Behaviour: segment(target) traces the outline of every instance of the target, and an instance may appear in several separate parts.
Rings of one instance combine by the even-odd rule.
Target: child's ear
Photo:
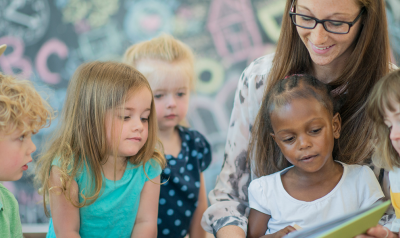
[[[332,120],[333,134],[335,139],[338,139],[340,137],[341,127],[341,118],[339,113],[337,113],[333,116]]]

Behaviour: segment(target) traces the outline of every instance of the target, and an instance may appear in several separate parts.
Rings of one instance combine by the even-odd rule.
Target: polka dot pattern
[[[162,233],[165,235],[168,235],[170,233],[169,229],[163,229]]]
[[[184,238],[188,232],[191,220],[197,206],[200,184],[200,175],[209,165],[211,161],[210,145],[203,136],[195,130],[191,130],[178,126],[179,134],[182,141],[180,152],[176,158],[171,155],[164,155],[167,159],[168,165],[161,175],[162,181],[168,179],[168,183],[161,186],[159,208],[159,216],[157,221],[158,227],[158,238]]]
[[[160,206],[161,205],[165,205],[166,201],[166,199],[163,198],[159,199]]]

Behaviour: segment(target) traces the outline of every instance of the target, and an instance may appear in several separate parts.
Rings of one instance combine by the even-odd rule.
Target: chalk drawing
[[[183,6],[178,9],[175,16],[173,34],[177,36],[189,36],[194,35],[201,34],[204,29],[203,28],[204,23],[207,12],[206,6],[198,4],[194,6]]]
[[[74,24],[75,32],[79,34],[81,34],[87,32],[91,30],[91,26],[90,25],[86,19],[80,19],[82,20],[78,21]]]
[[[254,16],[249,0],[213,0],[210,7],[209,19],[208,20],[207,27],[212,35],[216,49],[220,56],[233,64],[247,59],[249,50],[255,46],[262,45],[262,40]]]
[[[233,104],[233,100],[237,84],[240,74],[232,74],[230,79],[226,81],[214,97],[211,97],[204,95],[195,94],[191,96],[189,109],[187,117],[191,126],[205,135],[209,141],[213,148],[222,143],[224,148],[227,132],[229,125],[230,116]],[[214,157],[213,160],[220,160],[223,156],[223,150],[221,150],[217,157]],[[204,117],[204,112],[210,116],[206,121]]]
[[[116,25],[112,20],[104,26],[78,36],[79,47],[79,51],[84,61],[93,60],[97,60],[105,55],[117,52],[123,51],[121,43],[123,41],[121,32],[119,32]]]
[[[69,51],[69,55],[66,62],[65,66],[62,73],[62,77],[66,79],[69,79],[73,74],[78,67],[80,65],[85,61],[82,56],[81,52],[80,52],[79,48],[77,49],[73,49]]]
[[[284,9],[286,1],[281,0],[279,1],[272,1],[266,6],[259,10],[258,9],[257,15],[260,22],[265,32],[268,36],[273,42],[277,42],[279,38],[280,32],[280,23],[276,21],[276,18],[282,18],[282,15],[286,16],[284,12]]]
[[[247,61],[247,65],[248,65],[253,61],[258,58],[265,55],[275,52],[276,46],[276,45],[269,43],[263,44],[265,45],[255,47],[249,52]]]
[[[55,54],[61,59],[65,59],[68,55],[68,49],[66,45],[64,43],[57,39],[51,39],[45,43],[41,48],[38,53],[36,57],[35,65],[38,72],[43,81],[50,84],[56,84],[60,82],[61,78],[59,74],[57,73],[52,72],[48,69],[47,62],[48,59],[50,55]]]
[[[12,48],[12,52],[4,55],[0,57],[0,65],[5,74],[17,75],[18,78],[29,79],[32,73],[32,66],[29,58],[24,56],[24,43],[22,39],[16,37],[10,36],[7,36],[0,38],[0,44],[7,44],[8,48],[7,47],[6,53]]]
[[[165,1],[149,0],[141,1],[134,2],[128,5],[128,11],[125,17],[124,24],[124,30],[131,42],[136,42],[146,40],[156,36],[161,32],[171,33],[172,29],[173,9]]]
[[[119,7],[119,0],[106,0],[108,1],[100,0],[70,0],[63,9],[63,21],[67,23],[71,23],[75,24],[78,23],[84,19],[86,19],[88,23],[91,27],[96,28],[100,27],[106,24],[114,14],[118,11]]]
[[[1,24],[0,29],[0,35],[4,36],[5,35],[17,37],[23,40],[25,45],[32,45],[42,38],[46,32],[49,24],[50,14],[50,10],[48,2],[45,0],[2,0],[0,3],[0,20]]]
[[[224,81],[224,69],[220,62],[212,59],[207,58],[204,58],[196,60],[195,69],[197,79],[196,86],[196,90],[201,93],[212,94],[218,91],[222,85]]]

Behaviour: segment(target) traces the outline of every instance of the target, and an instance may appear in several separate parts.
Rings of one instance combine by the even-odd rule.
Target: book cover
[[[390,204],[390,200],[385,202],[379,201],[371,206],[327,222],[321,224],[315,227],[304,229],[289,233],[286,237],[290,238],[351,238],[357,235],[365,233],[368,229],[378,224],[379,221],[386,211]]]

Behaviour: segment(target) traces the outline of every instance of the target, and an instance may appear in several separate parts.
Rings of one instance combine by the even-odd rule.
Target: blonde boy
[[[32,161],[31,154],[37,149],[31,139],[32,134],[36,133],[50,122],[51,108],[40,96],[35,90],[29,81],[17,80],[13,77],[0,74],[0,181],[12,181],[19,180],[22,176],[24,171],[28,169],[28,163]],[[22,237],[22,230],[20,221],[18,204],[13,194],[9,191],[0,183],[0,237]]]

